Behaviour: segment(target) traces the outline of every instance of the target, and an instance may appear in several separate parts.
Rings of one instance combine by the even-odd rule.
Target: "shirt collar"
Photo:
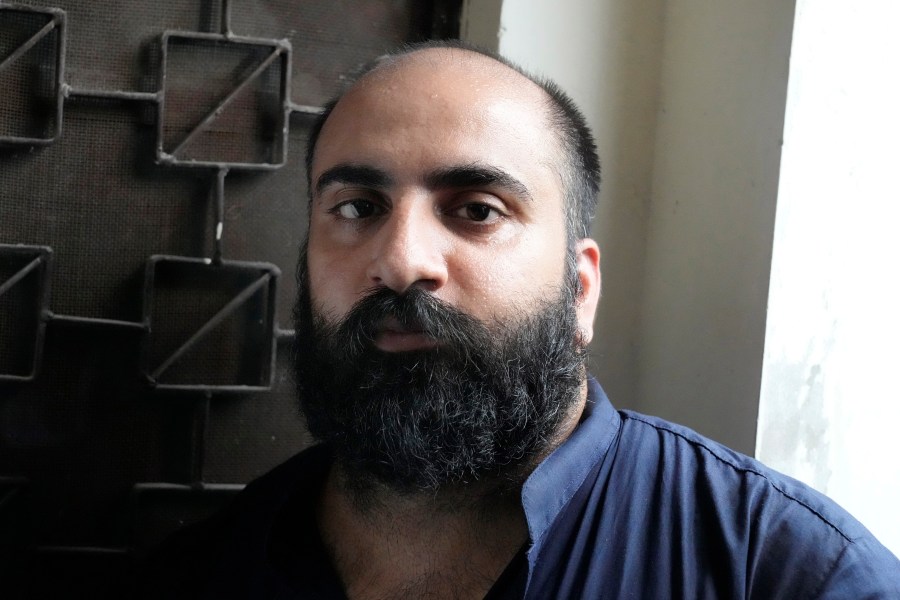
[[[594,378],[589,376],[587,381],[588,389],[587,402],[580,422],[570,436],[544,460],[537,467],[525,482],[522,492],[522,502],[528,524],[533,550],[540,546],[544,535],[561,511],[584,482],[588,474],[608,450],[619,429],[620,419],[600,386]]]

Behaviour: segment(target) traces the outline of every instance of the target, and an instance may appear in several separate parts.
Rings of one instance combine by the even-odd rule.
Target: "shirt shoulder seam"
[[[681,432],[665,426],[661,423],[651,421],[643,418],[637,413],[627,411],[622,413],[623,419],[636,421],[660,431],[664,431],[681,439],[687,443],[701,448],[720,462],[734,470],[755,475],[763,479],[770,486],[785,498],[800,505],[810,512],[840,535],[847,542],[853,544],[854,539],[821,513],[802,500],[794,496],[786,491],[763,472],[746,466],[737,465],[706,444],[700,439],[693,439],[686,436]]]

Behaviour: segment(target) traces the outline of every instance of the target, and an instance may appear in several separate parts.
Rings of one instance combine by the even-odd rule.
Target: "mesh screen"
[[[153,164],[154,127],[141,122],[136,105],[76,99],[66,104],[64,135],[55,143],[36,152],[26,149],[11,151],[0,157],[3,163],[1,242],[48,245],[54,250],[51,308],[56,313],[112,319],[140,320],[140,298],[144,264],[151,254],[202,255],[209,251],[209,175],[162,168]]]
[[[0,295],[0,374],[24,376],[39,368],[33,381],[0,380],[0,597],[116,597],[132,562],[116,549],[145,547],[225,501],[230,493],[136,496],[135,485],[157,482],[183,484],[247,482],[310,443],[299,417],[290,374],[288,341],[280,339],[272,362],[274,328],[290,329],[297,250],[305,231],[305,175],[302,162],[309,117],[297,111],[285,118],[285,107],[320,104],[337,91],[347,73],[399,43],[429,37],[433,23],[452,21],[459,2],[231,0],[228,16],[221,0],[137,2],[106,0],[60,0],[54,3],[18,0],[15,11],[0,3],[0,208],[0,287],[35,258],[21,247],[52,247],[52,256]],[[205,386],[210,394],[153,388],[145,378],[241,291],[261,276],[249,263],[270,263],[283,273],[276,286],[259,288],[165,371],[159,382]],[[179,262],[158,263],[153,287],[145,290],[145,276],[151,255],[210,259],[214,254],[219,198],[223,204],[221,250],[227,269]],[[216,386],[271,384],[269,392],[219,394]],[[216,36],[227,24],[235,35],[263,40],[241,44]],[[291,41],[290,53],[264,64],[283,37]],[[199,163],[230,164],[220,195],[217,169]],[[168,35],[166,80],[161,76],[165,31]],[[61,76],[72,93],[64,99],[58,85]],[[42,27],[48,31],[30,47],[22,50]],[[166,153],[174,153],[177,165],[165,164]],[[60,21],[44,9],[64,10]],[[159,112],[158,91],[166,98]]]
[[[266,2],[234,2],[232,10],[232,28],[235,33],[252,37],[275,37],[288,39],[293,46],[292,100],[300,105],[322,105],[338,92],[345,77],[379,55],[405,42],[428,37],[427,20],[433,9],[430,2],[400,2],[393,0],[378,0],[363,2],[351,0],[334,0],[330,2],[296,2],[289,0],[270,0]]]
[[[60,8],[66,12],[68,34],[65,78],[67,83],[75,88],[89,88],[149,91],[155,89],[158,75],[158,55],[156,46],[163,31],[172,30],[207,32],[217,31],[220,20],[220,3],[215,1],[169,0],[153,2],[123,2],[119,0],[60,0],[52,3],[29,0],[16,0],[19,5]],[[249,2],[256,5],[264,2]]]

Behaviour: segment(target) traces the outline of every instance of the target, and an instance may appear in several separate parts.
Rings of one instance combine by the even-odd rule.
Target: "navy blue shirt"
[[[675,598],[840,599],[885,598],[900,599],[900,562],[851,516],[826,497],[799,482],[676,424],[612,407],[593,378],[583,419],[568,440],[539,465],[524,484],[522,499],[530,534],[530,547],[515,558],[488,597],[492,598]],[[327,448],[318,447],[305,451],[248,486],[225,513],[174,538],[160,553],[150,571],[156,597],[287,599],[344,597],[339,581],[330,564],[315,526],[313,505],[332,461]]]

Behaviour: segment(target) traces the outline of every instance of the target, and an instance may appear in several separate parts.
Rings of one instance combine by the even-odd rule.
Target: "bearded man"
[[[651,417],[614,409],[584,367],[600,290],[600,252],[588,235],[599,185],[599,164],[590,132],[574,104],[553,84],[532,77],[500,58],[459,44],[440,42],[411,47],[379,60],[325,111],[312,131],[307,158],[310,194],[308,235],[299,261],[296,366],[303,415],[319,443],[250,485],[224,514],[184,535],[170,555],[175,573],[160,586],[162,597],[247,598],[827,598],[900,597],[900,562],[854,519],[821,494],[688,430]]]

